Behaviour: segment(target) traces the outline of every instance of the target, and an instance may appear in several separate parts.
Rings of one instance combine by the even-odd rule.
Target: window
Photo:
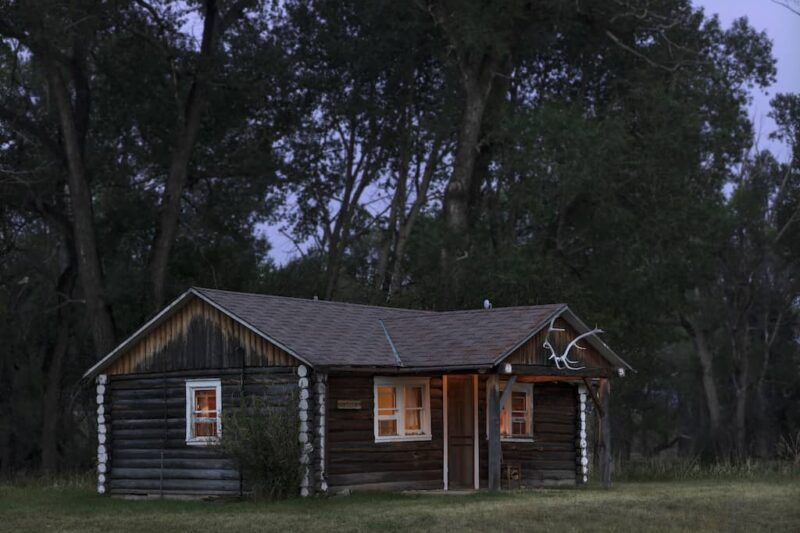
[[[430,419],[430,403],[429,378],[408,378],[374,377],[374,430],[376,442],[406,440],[431,440]]]
[[[515,383],[501,410],[500,417],[500,431],[502,440],[533,440],[533,384]],[[498,394],[502,395],[505,384],[501,382]],[[487,413],[488,411],[489,386],[487,382]],[[488,435],[488,415],[487,417],[487,439]]]
[[[192,445],[205,445],[215,443],[221,434],[221,383],[219,379],[211,380],[186,380],[186,443]]]

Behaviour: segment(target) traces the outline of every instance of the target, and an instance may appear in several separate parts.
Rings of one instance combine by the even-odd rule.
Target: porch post
[[[602,483],[605,488],[609,488],[611,484],[611,463],[612,459],[611,448],[611,431],[610,408],[610,399],[611,391],[610,380],[603,378],[600,382],[600,400],[603,408],[600,420],[600,434],[599,443],[600,451],[599,455],[600,465],[600,474]]]
[[[490,490],[495,491],[500,489],[501,470],[501,456],[499,398],[498,388],[499,378],[497,374],[491,374],[488,379],[489,388],[488,422],[489,437],[488,448],[488,485]]]

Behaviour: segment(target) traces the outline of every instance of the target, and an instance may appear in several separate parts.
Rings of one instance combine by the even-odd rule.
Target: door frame
[[[479,451],[479,417],[478,408],[479,404],[478,395],[479,390],[478,383],[479,379],[477,374],[472,374],[473,390],[473,426],[474,430],[473,439],[473,487],[475,490],[479,489],[479,473],[480,469],[479,460],[480,456]],[[448,416],[448,375],[443,374],[442,379],[443,402],[443,488],[445,491],[449,490],[449,439]]]

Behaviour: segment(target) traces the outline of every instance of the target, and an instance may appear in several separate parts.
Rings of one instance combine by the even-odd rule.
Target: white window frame
[[[534,442],[533,423],[533,383],[514,383],[512,387],[512,391],[506,399],[504,407],[510,417],[512,397],[513,392],[524,392],[526,395],[526,421],[529,428],[529,434],[524,436],[520,435],[505,435],[501,434],[501,441],[510,442]],[[486,438],[488,441],[489,435],[489,406],[490,384],[487,380],[486,389]],[[503,395],[507,382],[500,382],[498,389],[498,397]],[[513,424],[510,422],[508,427],[513,428]]]
[[[431,426],[430,387],[430,378],[408,377],[390,377],[376,376],[374,380],[373,393],[373,413],[375,442],[420,441],[432,441]],[[423,386],[423,392],[421,418],[420,424],[423,434],[405,435],[405,390],[406,386]],[[378,387],[395,387],[398,413],[390,417],[385,416],[379,417],[378,412]],[[397,420],[398,435],[384,436],[379,436],[379,421],[393,419]]]
[[[200,446],[216,444],[221,436],[222,432],[222,422],[221,418],[222,408],[222,392],[220,379],[194,379],[192,380],[186,380],[186,444],[191,445]],[[207,390],[209,389],[215,389],[216,407],[216,421],[217,435],[208,437],[197,437],[193,435],[194,427],[194,392],[197,390]]]

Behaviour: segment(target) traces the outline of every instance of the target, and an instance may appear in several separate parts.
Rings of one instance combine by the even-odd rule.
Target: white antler
[[[569,359],[569,353],[573,347],[583,350],[584,347],[578,346],[578,342],[585,337],[595,334],[603,333],[603,329],[595,328],[576,337],[569,343],[562,354],[558,355],[549,340],[550,331],[564,331],[564,329],[554,327],[556,316],[550,321],[549,328],[543,346],[549,353],[549,359],[553,359],[558,369],[581,370],[586,366],[576,366],[580,362]]]

